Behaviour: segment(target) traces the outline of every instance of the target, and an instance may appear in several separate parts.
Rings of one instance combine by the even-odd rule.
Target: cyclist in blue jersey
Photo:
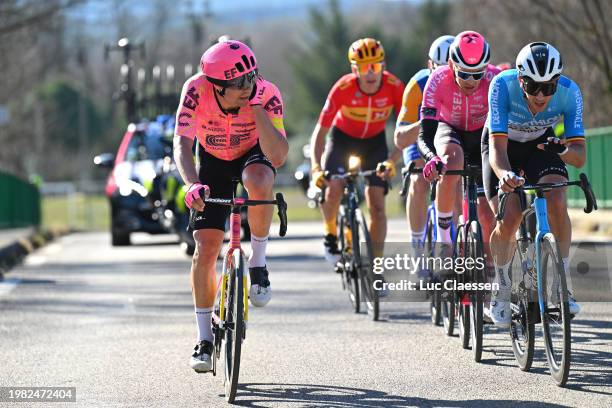
[[[422,168],[425,164],[417,148],[416,142],[420,128],[420,111],[424,88],[431,72],[439,66],[448,64],[449,49],[455,37],[450,35],[443,35],[435,40],[430,46],[428,68],[421,69],[411,78],[406,87],[403,95],[402,108],[398,117],[396,128],[394,134],[394,140],[397,147],[403,150],[403,156],[406,166],[415,161],[416,166]],[[411,231],[412,243],[418,248],[423,243],[425,236],[429,183],[424,178],[422,174],[413,174],[411,178],[406,204],[406,212]]]
[[[551,45],[541,42],[527,44],[519,53],[516,60],[516,69],[507,70],[496,76],[490,86],[488,96],[490,108],[482,137],[483,177],[486,194],[493,211],[497,213],[498,206],[497,189],[508,192],[524,183],[561,182],[568,180],[566,164],[582,168],[586,159],[586,149],[583,125],[583,103],[580,89],[576,83],[561,74],[563,65],[560,53]],[[496,280],[500,285],[500,290],[493,293],[488,312],[495,324],[509,326],[511,319],[509,297],[511,286],[509,271],[515,243],[514,237],[522,218],[518,198],[515,194],[508,198],[504,220],[497,222],[490,240],[496,272]],[[571,223],[568,215],[565,189],[554,189],[546,194],[550,225],[560,247],[564,268],[567,274],[569,249],[571,240]],[[579,314],[580,308],[572,294],[571,280],[567,275],[570,313]],[[553,128],[558,122],[563,122],[565,134],[563,139],[556,137]]]

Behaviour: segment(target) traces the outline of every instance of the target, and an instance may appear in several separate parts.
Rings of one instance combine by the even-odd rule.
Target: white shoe
[[[324,237],[324,256],[327,262],[328,262],[335,266],[340,259],[340,253],[338,249],[337,237],[331,234],[329,234]]]
[[[249,291],[249,296],[251,303],[254,307],[264,307],[271,300],[272,292],[270,282],[268,279],[268,272],[265,266],[263,267],[259,267],[249,268],[250,277],[251,279],[251,285]]]
[[[194,348],[194,352],[190,359],[190,365],[192,369],[199,373],[207,372],[212,370],[212,360],[211,356],[213,352],[213,345],[210,341],[203,340]]]
[[[500,300],[491,300],[487,313],[495,325],[502,327],[509,327],[511,320],[511,314],[510,303],[506,301]]]
[[[576,301],[573,297],[571,293],[568,293],[568,301],[570,314],[577,315],[581,312],[581,307]]]

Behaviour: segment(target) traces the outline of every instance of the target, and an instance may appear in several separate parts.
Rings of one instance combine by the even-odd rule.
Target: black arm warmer
[[[436,154],[436,150],[434,144],[434,140],[438,125],[438,121],[431,119],[421,119],[421,124],[417,142],[417,146],[420,153],[425,159],[427,161],[431,160]]]

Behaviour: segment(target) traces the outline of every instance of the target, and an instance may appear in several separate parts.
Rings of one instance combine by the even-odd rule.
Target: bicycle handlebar
[[[233,207],[240,206],[240,207],[245,206],[272,205],[276,205],[278,209],[277,213],[280,219],[279,236],[283,237],[286,235],[287,227],[287,204],[282,193],[278,192],[275,200],[253,200],[242,198],[222,199],[224,198],[205,198],[201,195],[204,193],[203,188],[199,193],[204,202]],[[190,220],[190,226],[193,226],[193,218],[197,212],[193,211],[191,215]]]
[[[545,191],[549,191],[553,189],[569,186],[579,186],[585,195],[586,205],[582,210],[586,213],[590,213],[594,210],[598,209],[596,198],[587,177],[585,173],[580,173],[579,178],[581,180],[553,183],[539,183],[532,185],[525,185],[517,187],[512,192],[506,193],[499,189],[499,209],[496,218],[498,221],[504,219],[506,204],[509,194],[527,190]]]

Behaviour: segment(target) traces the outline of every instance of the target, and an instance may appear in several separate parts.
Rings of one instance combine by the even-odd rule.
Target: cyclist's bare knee
[[[274,173],[268,166],[260,163],[256,163],[246,167],[243,171],[242,177],[243,183],[251,199],[256,199],[267,198],[270,196],[274,182]]]

